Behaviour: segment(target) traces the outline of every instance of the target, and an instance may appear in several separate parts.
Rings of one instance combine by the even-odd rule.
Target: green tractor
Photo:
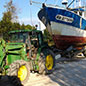
[[[14,76],[14,75],[18,76],[18,78],[22,81],[20,82],[24,83],[28,80],[30,73],[30,71],[34,71],[39,73],[42,74],[51,73],[53,70],[55,66],[55,58],[54,54],[48,45],[43,40],[43,36],[41,31],[37,30],[15,30],[17,31],[13,31],[9,32],[9,39],[10,39],[6,45],[7,46],[3,46],[3,49],[1,49],[2,54],[0,58],[1,60],[0,59],[1,65],[1,69],[4,69],[6,74],[9,75]],[[1,45],[2,47],[2,42]]]
[[[6,43],[2,38],[0,41],[0,75],[5,75],[12,76],[13,77],[18,76],[18,77],[21,81],[23,85],[26,81],[27,81],[30,74],[30,68],[28,64],[28,60],[26,54],[26,47],[24,43]],[[15,82],[14,78],[11,78],[9,77],[12,83],[17,84],[19,83],[13,83]]]

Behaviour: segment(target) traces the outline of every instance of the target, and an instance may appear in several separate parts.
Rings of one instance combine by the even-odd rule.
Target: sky
[[[40,4],[34,4],[34,2],[31,6],[30,4],[30,0],[13,0],[13,4],[16,6],[17,10],[18,22],[22,24],[23,23],[27,25],[28,24],[29,24],[33,25],[38,24],[39,20],[38,19],[37,14],[40,9],[42,5]],[[6,11],[6,8],[5,10],[4,5],[10,1],[11,0],[0,0],[0,21],[2,19],[3,13],[4,12]],[[32,0],[35,1],[42,2],[42,3],[46,1],[47,4],[56,4],[61,6],[61,1],[63,0]],[[72,0],[68,0],[69,2]]]
[[[41,4],[34,4],[30,5],[30,0],[13,0],[13,2],[17,9],[18,20],[22,25],[22,23],[27,24],[34,24],[35,22],[35,25],[37,21],[38,23],[38,19],[37,14],[41,7]],[[6,11],[6,8],[5,10],[4,5],[10,1],[11,0],[0,0],[0,21],[2,19],[3,13],[4,12]],[[50,4],[49,3],[55,4],[55,1],[57,0],[46,0],[48,1],[46,3]],[[32,0],[34,1],[43,2],[47,1],[45,0]],[[56,1],[60,2],[59,1],[59,0]]]

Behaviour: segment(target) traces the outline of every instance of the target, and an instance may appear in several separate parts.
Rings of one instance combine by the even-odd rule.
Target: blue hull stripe
[[[80,19],[81,17],[77,15],[70,11],[68,11],[64,9],[60,9],[48,7],[44,7],[44,14],[47,13],[47,17],[45,14],[45,16],[47,20],[55,22],[64,24],[69,25],[75,27],[80,28]],[[65,16],[71,18],[73,18],[73,22],[71,23],[59,20],[56,19],[56,15],[60,15]],[[86,29],[86,20],[82,18],[82,25],[81,29]],[[43,13],[42,12],[42,14],[43,14]],[[41,16],[42,16],[42,15],[41,14]]]

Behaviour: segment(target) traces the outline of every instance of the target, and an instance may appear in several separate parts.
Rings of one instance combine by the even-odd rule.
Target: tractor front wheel
[[[39,64],[38,62],[39,66],[39,73],[42,74],[47,74],[52,73],[53,70],[55,66],[55,58],[54,54],[51,50],[47,49],[45,50],[43,50],[41,54],[39,60]]]
[[[22,84],[25,84],[26,83],[28,79],[30,74],[30,70],[29,66],[27,62],[22,60],[18,60],[14,62],[10,65],[10,68],[6,71],[8,72],[7,75],[12,76],[17,76],[20,80]],[[15,84],[13,80],[12,82]]]

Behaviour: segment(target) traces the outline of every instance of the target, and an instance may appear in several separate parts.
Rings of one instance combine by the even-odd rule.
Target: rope
[[[30,17],[32,26],[33,26],[32,15],[32,10],[30,6]]]
[[[47,0],[45,0],[44,2],[45,4]]]

